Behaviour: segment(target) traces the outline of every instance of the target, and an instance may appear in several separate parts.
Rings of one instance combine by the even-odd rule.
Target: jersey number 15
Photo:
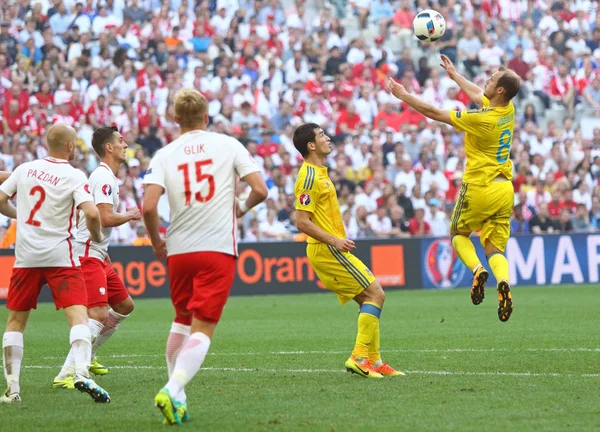
[[[194,163],[195,167],[196,183],[200,183],[207,179],[209,188],[207,195],[202,195],[200,191],[195,193],[195,199],[199,202],[203,203],[209,201],[214,196],[215,190],[215,182],[212,174],[202,174],[202,167],[208,165],[212,165],[212,159],[205,160],[197,161]],[[191,199],[192,195],[190,183],[190,163],[185,163],[178,166],[177,169],[183,172],[185,193],[185,205],[188,206],[191,204]]]
[[[510,130],[506,129],[502,131],[499,140],[499,147],[497,153],[497,161],[500,163],[506,163],[510,156],[511,145],[512,141],[512,135]]]

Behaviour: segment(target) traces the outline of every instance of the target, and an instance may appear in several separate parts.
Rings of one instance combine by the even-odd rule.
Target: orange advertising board
[[[15,260],[15,256],[0,256],[0,299],[7,299],[8,289],[9,285],[13,267]]]
[[[371,270],[376,276],[382,286],[405,286],[405,281],[404,254],[404,249],[403,245],[375,245],[371,247]]]

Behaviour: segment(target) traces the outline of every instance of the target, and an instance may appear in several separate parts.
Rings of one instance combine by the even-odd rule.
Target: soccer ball
[[[429,9],[430,10],[424,10],[416,15],[413,21],[413,34],[422,42],[428,43],[437,41],[439,39],[444,35],[446,28],[445,18],[437,11]]]

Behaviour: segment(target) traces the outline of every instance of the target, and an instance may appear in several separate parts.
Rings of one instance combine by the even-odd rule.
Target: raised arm
[[[422,114],[431,119],[451,125],[453,125],[449,110],[444,110],[427,103],[409,93],[402,84],[397,83],[391,76],[388,80],[388,86],[391,93],[397,98],[401,100]]]
[[[459,86],[469,97],[473,102],[479,105],[483,105],[483,89],[468,80],[457,72],[456,71],[454,65],[450,59],[446,55],[441,55],[442,62],[440,66],[445,69],[449,77],[456,82]]]

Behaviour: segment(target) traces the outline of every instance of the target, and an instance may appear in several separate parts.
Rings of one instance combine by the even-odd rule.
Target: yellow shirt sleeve
[[[471,135],[479,137],[487,135],[489,132],[488,122],[486,122],[486,114],[489,108],[483,108],[479,109],[473,110],[450,111],[450,117],[452,122],[456,129],[460,132],[464,131]]]
[[[295,198],[296,196],[295,206],[296,210],[300,210],[312,213],[314,213],[319,196],[318,189],[317,174],[313,168],[309,167],[307,170],[303,170],[300,172],[295,185]]]

